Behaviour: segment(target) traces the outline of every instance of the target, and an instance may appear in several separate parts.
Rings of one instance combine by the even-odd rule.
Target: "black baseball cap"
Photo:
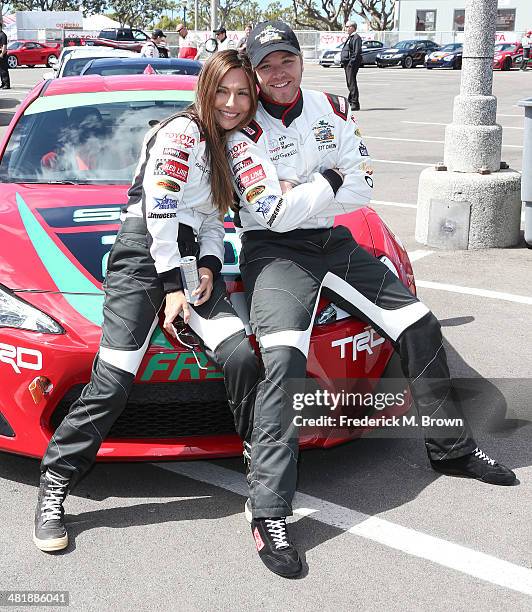
[[[224,34],[226,33],[226,29],[225,27],[221,27],[213,31],[213,33],[216,34]]]
[[[163,37],[167,38],[166,37],[166,36],[162,30],[160,29],[155,29],[152,34],[152,38]]]
[[[298,39],[292,29],[285,23],[278,20],[262,22],[253,29],[249,35],[246,48],[247,53],[254,68],[269,54],[278,51],[286,51],[295,54],[300,54],[300,47]]]

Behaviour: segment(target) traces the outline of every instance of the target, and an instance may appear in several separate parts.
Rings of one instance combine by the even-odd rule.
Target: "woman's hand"
[[[188,323],[190,316],[190,310],[183,291],[176,291],[166,295],[164,328],[171,336],[176,337],[173,327],[173,323],[182,310],[183,314],[183,319],[185,323]]]
[[[289,181],[285,180],[280,180],[279,182],[282,193],[284,194],[288,191],[292,189],[296,186],[295,184]]]
[[[194,304],[196,307],[206,302],[210,297],[212,293],[213,287],[213,273],[209,268],[203,267],[198,268],[198,273],[200,277],[200,284],[196,290],[191,293],[193,297],[200,296]]]

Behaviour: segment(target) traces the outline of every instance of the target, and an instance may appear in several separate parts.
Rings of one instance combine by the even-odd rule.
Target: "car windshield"
[[[0,182],[103,184],[129,184],[132,180],[139,156],[143,137],[154,123],[174,114],[190,104],[193,96],[192,91],[128,91],[73,94],[62,96],[41,97],[31,104],[15,126],[0,164]]]
[[[494,49],[496,53],[497,52],[508,51],[512,52],[516,50],[516,46],[512,44],[497,44]]]
[[[87,63],[92,60],[97,58],[99,56],[84,56],[79,58],[69,58],[65,65],[61,76],[64,77],[75,76],[79,76]]]
[[[398,49],[405,50],[414,49],[417,45],[416,41],[401,41],[394,47]]]
[[[450,52],[454,52],[463,50],[461,45],[453,44],[449,44],[442,47],[441,51]]]
[[[8,50],[15,50],[21,48],[23,45],[23,43],[14,41],[14,42],[9,43],[7,47]]]
[[[97,63],[90,66],[87,70],[83,72],[84,75],[95,74],[105,76],[135,74],[143,74],[148,66],[152,66],[156,73],[170,75],[198,75],[201,69],[201,64],[197,63],[187,64],[173,64],[170,62],[164,62],[159,61],[155,62],[137,63],[131,64],[124,62],[119,64],[107,65],[103,63]]]

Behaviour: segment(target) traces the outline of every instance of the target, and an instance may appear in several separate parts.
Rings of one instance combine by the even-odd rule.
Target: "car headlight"
[[[502,59],[502,55],[495,55],[494,58],[495,60],[499,60]]]
[[[449,55],[444,57],[443,56],[443,61],[447,61],[445,62],[451,61],[453,60],[455,56],[453,55]]]
[[[51,334],[60,334],[64,333],[64,329],[55,321],[50,317],[38,309],[3,289],[0,289],[0,328],[7,327]]]

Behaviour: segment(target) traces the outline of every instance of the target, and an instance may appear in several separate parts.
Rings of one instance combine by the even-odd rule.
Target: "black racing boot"
[[[302,565],[301,560],[297,551],[290,542],[288,537],[285,517],[273,517],[275,518],[252,519],[251,524],[251,529],[259,556],[269,570],[283,577],[296,577],[302,572]]]
[[[48,552],[63,550],[68,544],[68,536],[64,522],[64,511],[63,504],[68,491],[69,479],[49,470],[41,474],[40,485],[36,510],[33,538],[35,544],[40,550]]]
[[[434,470],[444,474],[474,478],[486,483],[497,485],[513,485],[516,481],[516,476],[514,472],[505,466],[492,459],[477,447],[472,453],[461,457],[443,460],[430,460],[431,465]]]

